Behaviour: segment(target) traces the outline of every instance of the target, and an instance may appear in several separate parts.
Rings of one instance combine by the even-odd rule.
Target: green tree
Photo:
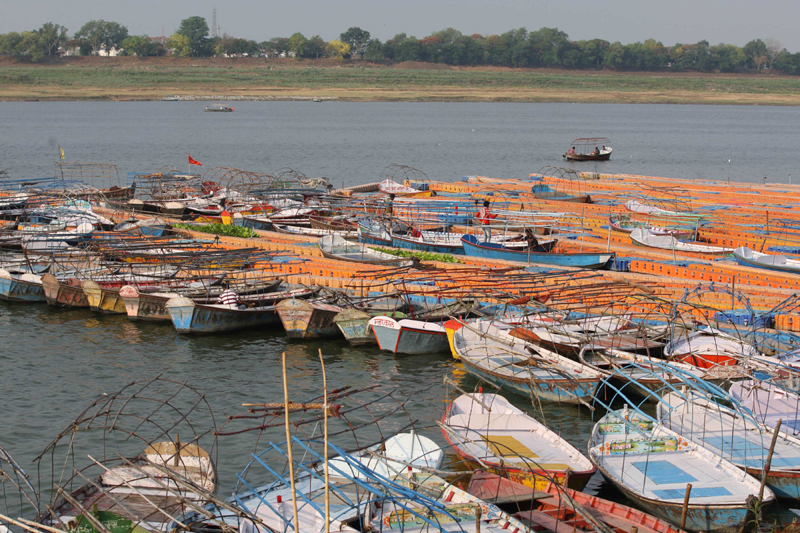
[[[19,44],[22,40],[22,35],[17,32],[10,32],[6,34],[0,35],[0,54],[9,55],[18,55]]]
[[[120,48],[122,42],[128,35],[128,31],[126,27],[116,22],[106,21],[102,20],[92,20],[83,25],[79,31],[75,34],[76,39],[83,41],[88,44],[91,48],[92,53],[98,54],[103,49],[107,52]]]
[[[383,45],[379,39],[371,39],[367,44],[363,58],[372,61],[380,61],[384,59],[384,54]]]
[[[349,45],[349,47],[351,54],[356,55],[363,60],[367,46],[370,40],[370,33],[358,27],[352,27],[341,34],[339,40],[344,43]]]
[[[530,58],[534,64],[545,66],[556,66],[561,64],[562,56],[569,44],[568,35],[557,28],[550,28],[544,27],[529,34],[528,39],[530,42],[534,57]]]
[[[209,29],[205,19],[199,16],[193,16],[183,20],[182,21],[176,33],[187,37],[189,41],[190,56],[208,56],[213,52],[208,37],[209,33]]]
[[[307,42],[305,49],[305,53],[306,57],[313,57],[318,58],[325,54],[327,45],[323,39],[319,35],[315,35],[310,38]],[[349,48],[348,51],[349,54]]]
[[[191,44],[189,38],[186,36],[181,34],[175,33],[169,39],[167,43],[167,48],[171,50],[174,55],[181,57],[187,57],[191,55]]]
[[[20,34],[21,38],[17,46],[17,56],[29,56],[32,62],[39,62],[45,55],[46,50],[44,41],[41,35],[35,31],[25,31]]]
[[[721,44],[710,47],[711,60],[717,70],[724,72],[736,72],[747,65],[747,59],[743,50],[738,46],[727,44]]]
[[[288,44],[288,50],[294,53],[296,57],[303,57],[307,43],[307,39],[299,31],[289,37]]]
[[[49,22],[42,25],[38,32],[42,40],[46,55],[53,55],[57,54],[59,48],[65,44],[67,40],[67,29],[63,26]]]
[[[748,66],[760,70],[766,63],[766,58],[767,48],[765,43],[760,39],[750,40],[743,48],[743,50],[748,62]]]
[[[139,57],[145,57],[150,55],[150,50],[151,48],[149,38],[143,35],[141,36],[129,36],[121,44],[122,48],[130,55],[135,55]]]
[[[326,45],[326,51],[330,56],[340,60],[344,59],[344,57],[350,54],[350,45],[339,40],[333,40]]]

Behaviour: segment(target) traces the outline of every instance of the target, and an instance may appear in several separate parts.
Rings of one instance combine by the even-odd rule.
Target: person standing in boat
[[[491,238],[491,228],[490,221],[498,216],[489,212],[490,203],[488,199],[483,202],[483,207],[480,208],[478,212],[477,217],[481,223],[484,235],[484,242],[490,242]]]
[[[388,218],[392,218],[393,214],[393,202],[395,198],[395,194],[390,194],[388,198],[386,199],[385,204],[385,216]]]

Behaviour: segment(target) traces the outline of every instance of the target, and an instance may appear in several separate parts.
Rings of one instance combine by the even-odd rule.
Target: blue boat
[[[171,299],[165,304],[177,332],[187,334],[218,333],[246,329],[262,330],[263,328],[280,325],[280,319],[274,307],[270,306],[240,309],[231,305],[210,305],[198,304],[187,298],[181,297]]]
[[[395,247],[426,252],[456,255],[464,255],[464,248],[459,239],[451,239],[441,238],[438,242],[429,240],[426,241],[424,235],[422,240],[408,236],[404,236],[392,235],[392,240],[391,245]]]
[[[528,251],[518,251],[507,248],[501,244],[481,242],[473,235],[464,235],[461,239],[465,253],[468,256],[519,262],[583,268],[590,269],[605,269],[616,255],[613,253],[547,253]]]
[[[21,276],[10,274],[6,269],[0,269],[0,299],[8,301],[23,302],[46,302],[44,290],[40,277],[30,273],[19,275]]]

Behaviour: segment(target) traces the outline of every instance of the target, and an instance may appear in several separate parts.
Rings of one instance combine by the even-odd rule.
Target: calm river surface
[[[222,165],[267,173],[288,166],[310,176],[328,176],[336,186],[376,181],[387,164],[406,164],[424,170],[432,180],[453,180],[466,175],[522,178],[546,165],[559,165],[573,137],[607,136],[615,149],[612,161],[579,169],[685,178],[786,182],[790,172],[800,179],[798,163],[800,108],[708,106],[427,103],[344,103],[236,102],[234,114],[203,113],[204,102],[84,102],[34,103],[0,102],[0,169],[8,169],[12,178],[51,176],[60,143],[68,161],[90,161],[117,164],[123,180],[128,171],[153,171],[169,163],[184,169],[188,152],[208,168]],[[447,355],[393,356],[371,348],[354,348],[339,340],[318,343],[289,343],[278,330],[192,338],[178,335],[170,325],[135,324],[119,316],[99,316],[87,311],[60,311],[45,305],[0,304],[0,441],[24,466],[99,393],[116,390],[128,382],[161,375],[192,384],[205,392],[220,421],[227,415],[242,411],[242,402],[281,401],[280,354],[287,351],[292,399],[300,400],[318,395],[322,387],[316,350],[323,349],[330,387],[380,384],[398,388],[398,397],[409,397],[408,410],[426,427],[443,414],[443,377],[452,376],[470,391],[477,386]],[[548,405],[545,420],[583,451],[593,423],[589,410]],[[228,437],[220,440],[221,493],[229,492],[253,445],[252,439]],[[592,491],[604,487],[598,475],[589,486]],[[531,407],[525,398],[513,397],[517,405]],[[442,444],[438,429],[427,433]]]

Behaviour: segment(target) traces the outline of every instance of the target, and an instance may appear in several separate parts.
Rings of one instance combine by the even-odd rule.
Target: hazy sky
[[[712,45],[723,42],[742,46],[753,38],[776,38],[791,52],[800,52],[800,33],[797,26],[800,15],[800,0],[674,0],[670,2],[647,0],[446,0],[303,0],[272,2],[253,0],[142,0],[121,2],[114,0],[1,0],[0,33],[38,28],[44,22],[52,21],[66,26],[71,35],[90,19],[112,20],[127,26],[131,34],[170,35],[184,18],[195,15],[204,16],[211,26],[212,10],[216,5],[218,25],[223,33],[259,41],[300,32],[307,37],[317,34],[330,41],[351,26],[359,26],[384,41],[402,32],[421,38],[441,29],[452,27],[464,33],[497,34],[519,27],[534,30],[544,26],[561,28],[573,40],[600,38],[625,44],[653,38],[668,46],[678,43],[693,43],[706,38]]]

